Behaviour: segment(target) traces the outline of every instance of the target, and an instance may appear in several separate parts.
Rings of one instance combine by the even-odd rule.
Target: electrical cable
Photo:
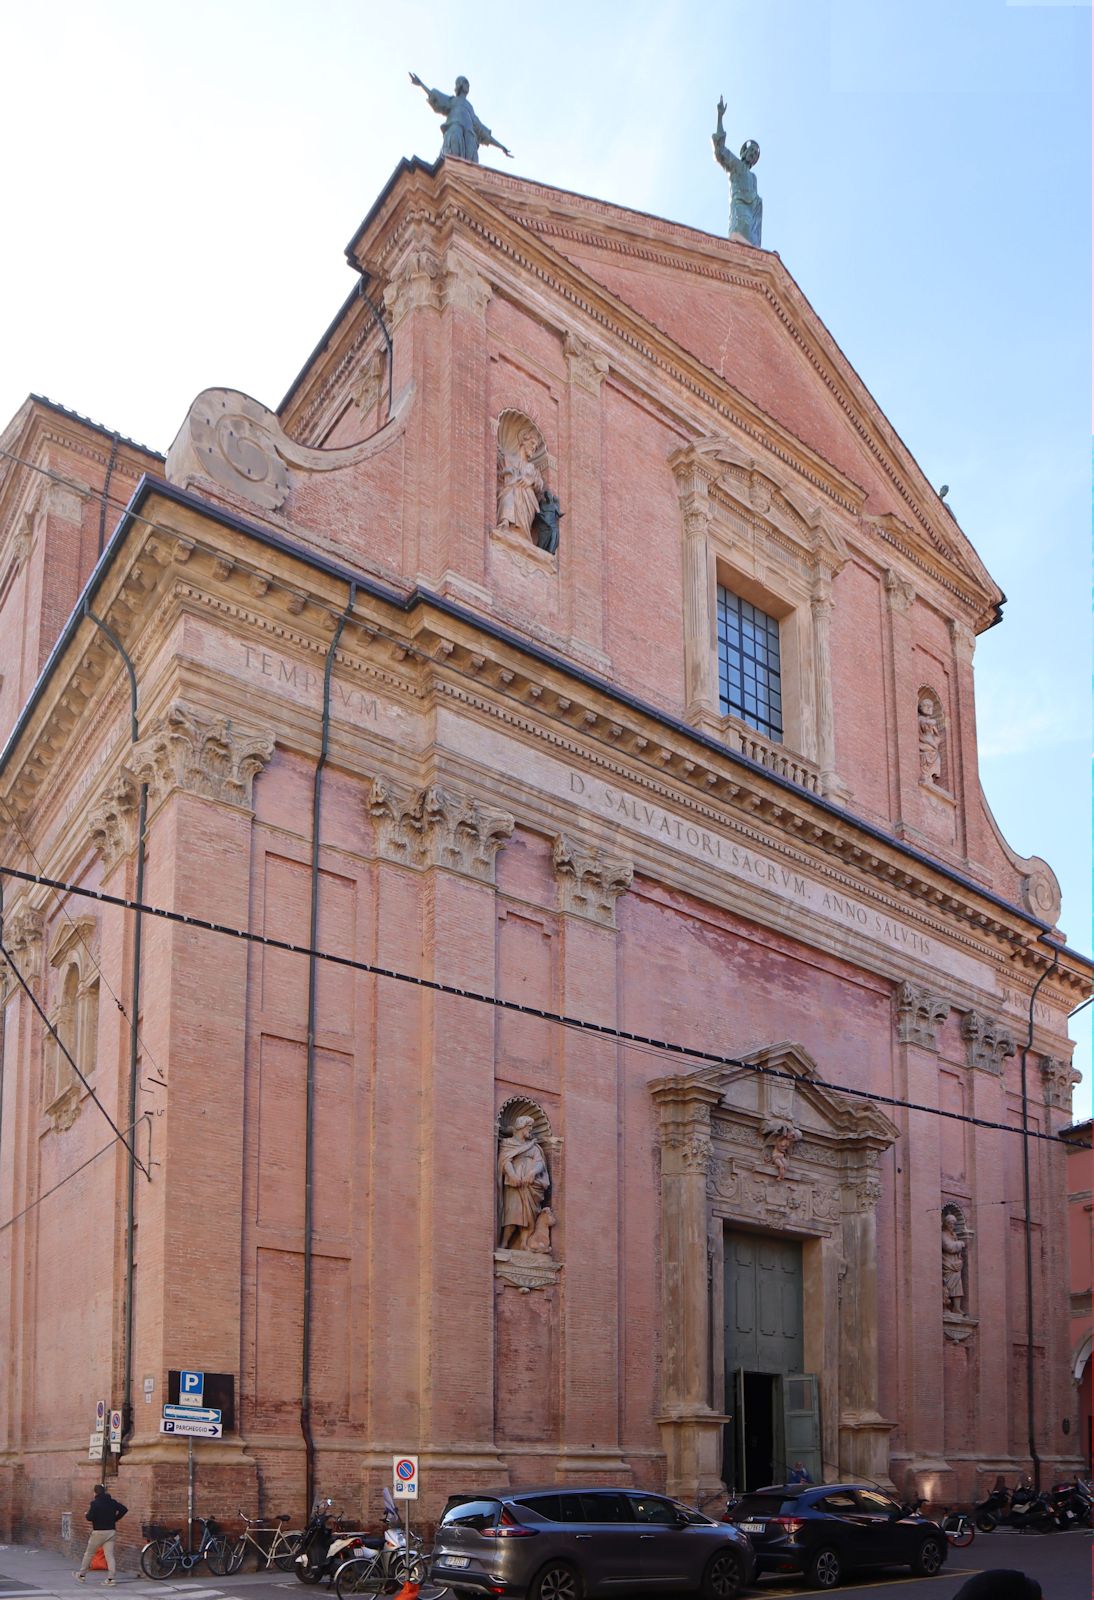
[[[784,1070],[580,1018],[464,988],[305,945],[145,903],[139,904],[129,899],[86,886],[67,883],[0,863],[0,877],[10,877],[19,881],[54,888],[126,910],[136,911],[197,930],[237,938],[267,948],[320,960],[374,977],[385,978],[431,992],[484,1004],[593,1035],[616,1040],[629,1047],[698,1061],[708,1065],[741,1069],[764,1076],[799,1083],[797,1075]],[[1060,1135],[1031,1130],[1026,1134],[1011,1125],[869,1091],[824,1078],[809,1081],[862,1101],[914,1111],[961,1123],[1053,1143],[1060,1143]]]
[[[59,892],[54,891],[54,897],[57,907],[67,919],[100,980],[128,1025],[133,1025],[125,1004],[111,985],[91,946],[80,931]],[[0,806],[4,806],[10,824],[18,834],[28,854],[41,872],[43,864],[30,841],[14,809],[6,798],[0,794]],[[162,1081],[162,1072],[153,1054],[138,1030],[137,1037],[144,1055]]]
[[[93,1154],[13,1216],[0,1223],[0,1234],[26,1216],[52,1195],[81,1173],[101,1156],[114,1148],[118,1140],[114,1139]],[[143,1112],[128,1132],[132,1134],[140,1123],[145,1120],[150,1120],[151,1113]]]

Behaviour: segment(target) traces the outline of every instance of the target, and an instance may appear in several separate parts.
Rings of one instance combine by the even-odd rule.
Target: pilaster
[[[568,499],[560,552],[573,636],[594,651],[601,652],[605,649],[604,596],[606,590],[603,519],[602,386],[608,371],[607,356],[569,329],[563,334],[563,351],[567,365],[569,454],[567,488]]]

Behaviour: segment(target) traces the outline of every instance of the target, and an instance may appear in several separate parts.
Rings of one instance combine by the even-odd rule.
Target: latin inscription
[[[734,875],[756,883],[836,921],[924,957],[932,955],[930,941],[908,925],[846,895],[829,889],[813,880],[713,830],[694,825],[642,799],[572,771],[569,775],[570,795],[613,816],[638,825],[645,833],[682,846]]]
[[[323,686],[323,673],[303,663],[291,661],[281,655],[242,643],[245,668],[251,673],[268,681],[271,687],[313,702],[321,701]],[[356,687],[348,686],[332,675],[331,684],[331,707],[334,714],[339,712],[355,721],[377,723],[381,715],[394,714],[394,709]]]

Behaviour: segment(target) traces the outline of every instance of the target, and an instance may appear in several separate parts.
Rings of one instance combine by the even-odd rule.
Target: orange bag
[[[95,1571],[109,1570],[104,1547],[100,1546],[93,1554],[90,1564],[90,1570]]]

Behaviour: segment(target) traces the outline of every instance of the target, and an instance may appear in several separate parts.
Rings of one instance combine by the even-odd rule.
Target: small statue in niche
[[[550,1253],[550,1227],[555,1219],[547,1203],[551,1188],[550,1174],[543,1151],[534,1134],[535,1121],[531,1115],[523,1114],[516,1117],[507,1132],[503,1132],[499,1141],[497,1167],[500,1190],[500,1216],[499,1249],[528,1250]]]
[[[544,477],[547,452],[542,436],[533,424],[519,413],[506,411],[498,421],[498,526],[523,535],[533,544],[549,553],[557,551],[561,510],[557,497],[547,489]]]
[[[918,740],[920,767],[920,781],[941,786],[943,732],[939,706],[933,695],[928,692],[921,692],[918,702]]]
[[[538,509],[531,526],[531,534],[538,547],[550,554],[557,554],[559,539],[559,523],[563,515],[558,498],[550,491],[546,491],[540,501]]]
[[[765,1131],[767,1139],[767,1155],[776,1169],[778,1180],[784,1180],[793,1150],[803,1137],[801,1132],[793,1123],[786,1121],[779,1121],[765,1125]]]
[[[747,140],[741,148],[739,158],[727,149],[723,120],[726,107],[724,97],[720,97],[717,108],[717,122],[712,141],[716,161],[727,171],[730,181],[729,235],[756,247],[761,247],[762,213],[762,200],[758,194],[756,179],[753,170],[760,157],[760,146],[753,140]]]
[[[945,1212],[942,1219],[941,1247],[944,1309],[959,1314],[964,1312],[964,1271],[967,1243],[957,1232],[957,1218],[953,1212]]]

